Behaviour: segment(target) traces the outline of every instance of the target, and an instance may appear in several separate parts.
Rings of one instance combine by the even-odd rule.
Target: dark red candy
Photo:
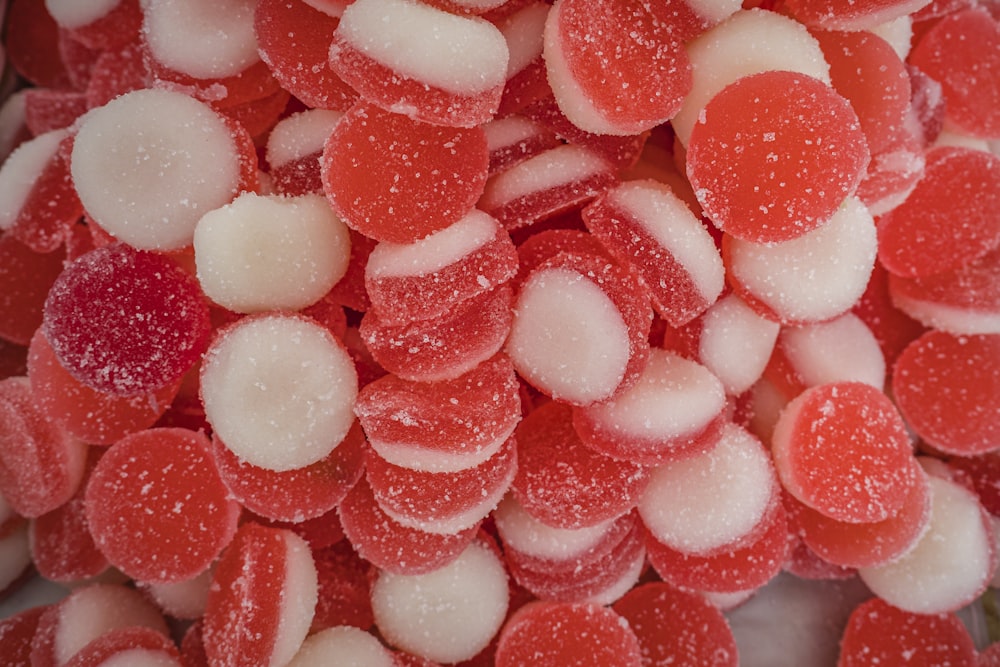
[[[69,76],[59,55],[58,45],[59,39],[59,28],[45,7],[45,3],[37,0],[13,0],[7,8],[4,29],[4,44],[7,56],[16,71],[27,80],[39,86],[56,88],[69,86],[70,82]]]
[[[4,656],[5,664],[11,667],[30,667],[32,663],[30,658],[31,654],[32,641],[41,617],[49,607],[42,605],[38,605],[24,610],[0,620],[0,653]]]
[[[331,627],[349,625],[368,631],[374,624],[374,616],[371,608],[369,574],[370,564],[360,558],[348,542],[343,541],[320,549],[312,549],[318,576],[318,599],[311,632]]]
[[[0,338],[24,346],[28,344],[34,332],[42,323],[43,306],[50,287],[62,271],[65,254],[62,250],[44,254],[36,252],[18,240],[8,231],[0,235]]]

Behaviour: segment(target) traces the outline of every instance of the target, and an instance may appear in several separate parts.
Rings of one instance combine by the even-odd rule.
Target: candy
[[[292,114],[278,121],[268,134],[265,155],[275,190],[284,195],[301,195],[309,193],[323,194],[320,167],[320,159],[327,139],[344,112],[321,109],[312,109]]]
[[[327,457],[345,438],[353,421],[353,404],[358,391],[357,374],[348,352],[328,329],[303,316],[266,313],[237,322],[219,333],[206,355],[201,368],[201,394],[207,418],[219,439],[240,459],[252,465],[280,472],[308,466]],[[254,405],[253,417],[243,413],[248,405]]]
[[[373,667],[393,667],[397,664],[392,655],[375,637],[359,629],[350,627],[332,627],[310,635],[304,642],[291,661],[287,663],[288,667],[321,667],[327,664],[331,656],[335,656],[338,663],[345,665],[363,665]]]
[[[33,251],[8,232],[0,236],[0,302],[2,308],[0,319],[0,338],[21,345],[27,345],[42,321],[43,306],[49,290],[62,270],[65,259],[64,253],[58,251],[44,254]]]
[[[381,572],[372,587],[372,605],[378,630],[391,645],[427,659],[450,663],[459,662],[473,657],[487,646],[502,624],[507,611],[509,594],[507,575],[495,548],[482,539],[473,542],[448,564],[432,572],[412,575]],[[462,633],[452,632],[456,625],[462,626]]]
[[[807,25],[844,31],[869,29],[896,18],[916,11],[929,4],[929,0],[872,0],[865,2],[840,1],[834,2],[819,2],[812,0],[790,0],[786,3],[792,15]]]
[[[93,49],[107,49],[122,45],[138,36],[142,18],[139,0],[97,0],[93,2],[73,2],[69,0],[45,0],[45,7],[58,26],[67,31],[72,38]]]
[[[95,639],[74,655],[72,659],[66,663],[66,667],[98,667],[119,664],[124,659],[133,664],[182,667],[180,654],[171,639],[163,634],[147,628],[137,627],[130,627],[113,630]]]

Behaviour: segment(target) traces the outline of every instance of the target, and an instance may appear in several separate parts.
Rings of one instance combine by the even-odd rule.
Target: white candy
[[[601,543],[609,532],[615,520],[607,520],[594,525],[575,529],[566,529],[550,526],[539,521],[527,513],[511,493],[500,503],[494,512],[493,516],[499,535],[505,546],[526,555],[542,559],[557,561],[569,561],[585,555]]]
[[[71,161],[72,178],[84,208],[105,230],[120,240],[140,249],[175,250],[191,244],[196,223],[205,213],[230,202],[237,193],[240,177],[239,154],[233,137],[223,118],[206,105],[184,94],[163,90],[144,89],[125,94],[83,116],[74,143]]]
[[[871,27],[869,30],[885,40],[890,44],[901,60],[905,61],[910,51],[913,37],[912,18],[908,15],[903,15]]]
[[[778,345],[806,387],[835,382],[855,381],[865,383],[882,390],[884,386],[886,367],[884,356],[875,336],[864,322],[851,312],[826,322],[796,327],[788,327],[781,331]]]
[[[70,30],[86,26],[104,17],[121,4],[122,0],[44,0],[46,9],[58,25],[62,28]]]
[[[627,566],[620,577],[601,590],[594,593],[582,601],[605,606],[611,605],[623,596],[637,584],[646,564],[646,553],[645,548],[640,548],[634,558]]]
[[[543,33],[546,19],[551,5],[538,1],[530,3],[502,20],[498,26],[507,43],[509,55],[506,75],[508,80],[523,70],[531,63],[542,56],[543,50]]]
[[[877,248],[877,240],[874,220],[864,205],[854,197],[849,197],[826,224],[793,240],[770,245],[753,243],[730,237],[729,275],[755,298],[770,308],[784,321],[813,322],[830,319],[847,312],[864,292],[874,266]]]
[[[171,617],[178,619],[193,620],[200,617],[204,614],[207,599],[212,580],[214,569],[210,568],[191,579],[174,583],[147,583],[140,586],[162,610]]]
[[[487,211],[494,211],[517,200],[545,191],[582,182],[609,171],[611,167],[605,160],[593,151],[578,145],[566,144],[542,152],[492,177],[488,180],[478,206]]]
[[[653,471],[648,485],[639,500],[638,511],[644,523],[658,541],[684,553],[707,554],[747,536],[759,525],[777,498],[777,479],[766,451],[757,439],[735,424],[728,424],[719,442],[709,451],[660,466]]]
[[[300,310],[320,300],[346,273],[350,257],[350,237],[347,227],[334,213],[323,197],[313,194],[288,198],[244,193],[229,204],[205,214],[197,223],[193,239],[198,279],[207,297],[230,310],[244,314],[272,310]]]
[[[859,576],[873,592],[890,604],[904,610],[919,613],[934,614],[953,611],[973,601],[986,586],[993,575],[996,562],[989,518],[975,495],[960,484],[933,475],[928,475],[932,499],[930,527],[912,550],[897,560],[877,567],[859,569]]]
[[[323,109],[310,109],[287,116],[276,124],[268,136],[266,148],[266,160],[272,168],[280,167],[292,161],[314,154],[321,154],[328,138],[343,115],[343,112]]]
[[[234,76],[261,60],[253,27],[255,0],[214,0],[207,2],[200,0],[145,0],[143,34],[150,52],[157,62],[174,71],[199,79],[213,79]]]
[[[1000,334],[1000,313],[985,311],[978,311],[971,308],[965,308],[913,298],[893,289],[890,281],[890,293],[894,305],[912,318],[931,328],[943,330],[958,335]]]
[[[44,133],[21,144],[14,150],[0,168],[0,230],[10,229],[17,221],[22,208],[28,200],[38,178],[55,155],[61,141],[70,134],[65,128]]]
[[[384,647],[374,636],[358,628],[351,626],[338,626],[324,629],[308,637],[287,667],[329,667],[334,660],[337,667],[393,667],[397,664],[391,652]]]
[[[629,331],[621,313],[606,293],[596,284],[582,274],[565,268],[551,268],[534,271],[524,284],[515,304],[513,324],[506,349],[517,372],[529,382],[555,398],[582,405],[604,400],[612,396],[624,377],[629,359]]]
[[[505,83],[508,54],[506,42],[498,29],[484,20],[452,14],[413,0],[357,0],[345,9],[336,33],[351,46],[370,58],[404,76],[453,94],[471,96],[491,90]]]
[[[343,440],[354,420],[353,409],[358,389],[357,373],[350,355],[326,328],[303,317],[274,314],[245,319],[223,332],[207,352],[202,366],[201,391],[207,418],[219,438],[242,460],[259,467],[279,471],[303,467],[323,459]]]
[[[381,572],[372,587],[371,598],[376,624],[380,632],[390,644],[418,656],[443,663],[454,663],[472,658],[486,647],[498,631],[506,616],[509,594],[506,570],[498,556],[483,542],[475,541],[453,561],[436,571],[419,575],[404,575]]]
[[[285,571],[277,575],[282,578],[281,603],[278,616],[278,625],[270,662],[273,667],[286,665],[300,649],[311,627],[318,598],[318,575],[309,545],[302,537],[288,529],[281,532],[286,546]]]
[[[523,116],[513,115],[491,121],[482,126],[486,136],[488,150],[491,154],[498,150],[515,146],[519,143],[530,139],[545,131],[539,124]]]
[[[799,72],[830,83],[829,67],[817,42],[800,23],[775,12],[754,9],[737,12],[718,25],[700,35],[686,46],[692,67],[693,87],[683,101],[680,111],[670,120],[680,142],[686,146],[693,127],[707,102],[729,84],[745,76],[771,70],[789,70]]]
[[[754,311],[736,294],[729,294],[713,304],[703,316],[701,335],[699,341],[699,358],[704,366],[721,381],[729,395],[738,395],[749,389],[761,376],[771,356],[780,328],[778,323],[763,318]]]
[[[727,18],[741,9],[743,3],[739,0],[684,0],[696,14],[710,23],[716,24]]]

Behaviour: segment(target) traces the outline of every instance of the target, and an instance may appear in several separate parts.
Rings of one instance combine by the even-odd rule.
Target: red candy
[[[0,236],[0,338],[21,345],[27,345],[42,321],[43,306],[49,289],[61,272],[65,258],[64,253],[58,251],[44,254],[36,252],[15,238],[9,231]]]
[[[123,659],[149,662],[157,665],[182,667],[181,657],[179,652],[171,639],[163,634],[147,628],[139,627],[127,627],[110,631],[93,640],[77,653],[66,663],[66,667],[98,667],[119,664]]]
[[[108,449],[90,476],[85,497],[87,520],[98,547],[112,564],[136,579],[149,582],[175,582],[191,578],[205,570],[233,537],[240,507],[231,499],[212,461],[210,444],[204,435],[181,429],[152,429],[127,436]]]

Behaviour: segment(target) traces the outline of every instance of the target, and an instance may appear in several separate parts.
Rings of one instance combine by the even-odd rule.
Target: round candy
[[[778,324],[759,315],[736,294],[730,293],[714,303],[697,322],[700,326],[697,359],[724,385],[727,395],[739,395],[749,389],[761,376],[773,351],[780,329]]]
[[[85,495],[87,521],[97,546],[113,565],[135,579],[152,582],[174,582],[192,578],[206,569],[233,537],[239,514],[239,505],[231,499],[213,461],[209,441],[203,434],[176,428],[162,428],[143,431],[126,437],[107,450],[90,476]]]
[[[146,665],[158,667],[183,667],[179,651],[171,638],[162,633],[143,627],[124,627],[112,630],[96,638],[85,646],[66,663],[64,667],[112,667],[127,661],[138,666]]]
[[[376,637],[360,629],[346,626],[324,629],[307,637],[298,651],[286,667],[325,667],[334,655],[338,663],[345,665],[363,665],[367,667],[396,667],[396,663],[391,652],[382,645]]]
[[[386,111],[371,104],[359,102],[346,112],[327,141],[322,158],[322,174],[324,189],[335,211],[351,228],[377,240],[407,244],[448,227],[470,211],[484,190],[488,167],[488,150],[484,132],[478,127],[469,129],[441,127]]]
[[[42,322],[43,306],[49,290],[63,269],[66,258],[64,253],[57,251],[43,254],[34,251],[19,241],[8,231],[0,235],[0,339],[21,345],[27,345]]]
[[[792,240],[827,223],[844,201],[858,187],[870,156],[867,143],[851,104],[823,81],[794,72],[772,71],[744,77],[723,89],[707,103],[692,131],[686,156],[687,174],[706,215],[722,230],[741,240],[758,243],[771,243]]]
[[[793,16],[807,25],[831,30],[854,31],[870,29],[897,18],[904,16],[920,9],[928,4],[928,0],[842,0],[787,0],[787,9]]]

